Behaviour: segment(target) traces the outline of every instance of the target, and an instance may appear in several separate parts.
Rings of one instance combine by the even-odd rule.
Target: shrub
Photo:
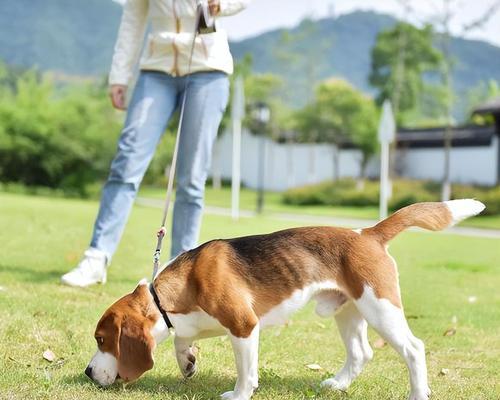
[[[111,107],[103,88],[92,86],[72,86],[57,91],[52,83],[46,79],[39,81],[34,72],[29,72],[18,78],[15,90],[10,90],[5,87],[1,88],[0,101],[0,182],[14,182],[29,186],[42,186],[61,189],[82,196],[86,195],[86,185],[106,177],[110,162],[116,148],[116,142],[121,123]]]
[[[327,182],[290,189],[283,194],[282,200],[285,204],[296,205],[364,206],[379,206],[379,182],[366,181],[363,190],[358,190],[355,179],[343,179],[336,182]],[[401,179],[393,182],[393,195],[389,203],[389,209],[393,211],[417,202],[440,201],[441,187],[439,183],[428,181],[418,181]],[[483,214],[488,215],[500,214],[500,186],[491,188],[461,185],[453,185],[452,192],[452,198],[476,198],[484,203],[487,207]]]

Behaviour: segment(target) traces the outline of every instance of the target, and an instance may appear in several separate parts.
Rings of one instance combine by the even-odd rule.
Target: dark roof
[[[500,97],[493,99],[486,102],[482,104],[475,108],[472,112],[474,114],[500,114]]]
[[[444,146],[445,132],[445,127],[437,127],[439,128],[417,129],[400,129],[397,135],[398,147],[427,148],[440,148]],[[488,126],[468,125],[470,126],[452,127],[452,147],[490,146],[496,131],[494,126]]]

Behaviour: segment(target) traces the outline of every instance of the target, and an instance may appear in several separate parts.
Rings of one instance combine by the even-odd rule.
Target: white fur
[[[465,219],[479,214],[485,209],[485,205],[479,201],[471,199],[461,199],[459,200],[453,200],[444,202],[450,211],[452,215],[453,222],[452,222],[451,226],[456,224]]]
[[[92,374],[91,378],[102,386],[106,386],[112,384],[115,380],[118,373],[118,363],[116,358],[112,354],[98,350],[93,357],[88,366],[88,367],[92,368]]]
[[[286,323],[291,315],[292,314],[300,309],[311,300],[312,297],[325,291],[338,290],[339,288],[335,282],[331,281],[327,281],[320,283],[314,283],[303,288],[295,290],[290,297],[270,310],[260,318],[260,325],[262,329],[268,326],[279,325]]]
[[[365,285],[362,297],[355,301],[355,305],[363,316],[368,322],[401,356],[405,361],[410,372],[410,381],[411,385],[410,400],[427,400],[430,394],[427,379],[427,374],[424,345],[422,341],[415,337],[412,333],[408,325],[402,310],[392,304],[389,300],[377,298],[372,288]]]
[[[186,314],[181,314],[169,313],[168,315],[175,329],[175,335],[184,338],[195,338],[219,336],[225,334],[226,332],[225,328],[221,325],[219,321],[203,311],[197,311]]]
[[[150,332],[154,339],[156,344],[157,345],[161,343],[170,336],[170,331],[167,326],[163,318],[162,319],[161,315],[155,324],[152,328]]]
[[[255,390],[258,386],[258,356],[259,334],[260,327],[257,323],[248,338],[240,338],[228,333],[233,348],[238,376],[234,390],[225,393],[220,397],[225,400],[249,400]]]
[[[358,228],[356,229],[352,229],[352,231],[360,235],[361,235],[363,229],[362,228]]]
[[[367,322],[361,315],[352,301],[349,301],[335,317],[340,334],[345,346],[347,357],[343,368],[333,377],[322,382],[321,386],[344,391],[349,387],[352,382],[360,373],[367,362],[373,358],[373,352],[368,342],[367,333]]]

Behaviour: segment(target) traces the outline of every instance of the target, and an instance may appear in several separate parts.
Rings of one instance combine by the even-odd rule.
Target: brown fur
[[[410,227],[414,226],[429,230],[436,231],[442,230],[448,227],[452,222],[452,216],[450,211],[444,203],[436,202],[427,202],[414,204],[400,209],[388,218],[382,221],[375,226],[364,230],[364,232],[374,234],[381,243],[386,243],[394,238],[397,234]]]
[[[118,372],[121,378],[127,382],[135,380],[145,372],[153,368],[154,362],[152,356],[155,344],[150,331],[157,319],[156,313],[147,297],[148,288],[144,285],[139,285],[134,292],[123,297],[111,306],[104,314],[97,325],[95,335],[99,350],[114,355],[118,362]]]

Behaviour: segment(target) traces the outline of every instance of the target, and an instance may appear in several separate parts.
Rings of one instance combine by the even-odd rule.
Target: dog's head
[[[95,338],[98,349],[85,370],[85,374],[95,382],[103,386],[111,385],[116,379],[120,378],[126,382],[130,382],[137,379],[144,373],[152,368],[154,364],[153,354],[158,338],[158,324],[164,324],[152,301],[146,281],[141,281],[133,292],[123,297],[109,307],[99,321],[95,331]],[[164,337],[168,336],[168,330],[166,326],[161,329]]]

